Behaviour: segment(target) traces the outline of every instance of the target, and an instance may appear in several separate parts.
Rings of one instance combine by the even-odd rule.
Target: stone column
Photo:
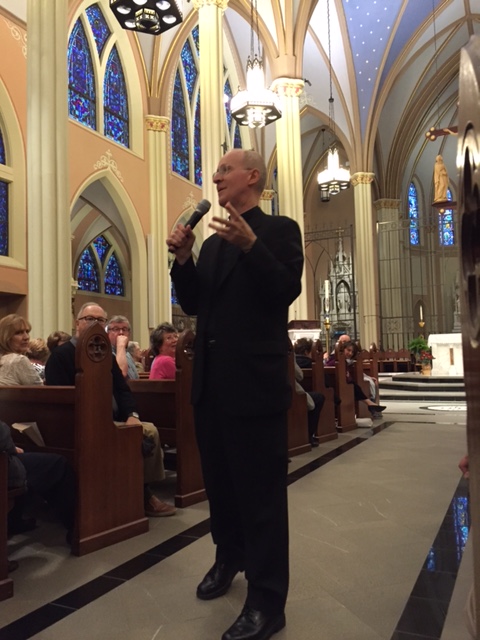
[[[272,84],[272,89],[282,98],[282,117],[276,122],[278,182],[279,204],[279,213],[290,217],[298,223],[303,237],[304,230],[303,180],[302,175],[299,97],[303,91],[304,83],[303,79],[277,78]],[[302,292],[291,306],[289,315],[291,320],[296,319],[303,320],[308,319],[306,273],[304,268],[302,279]]]
[[[199,59],[200,73],[201,144],[202,154],[203,197],[207,199],[213,204],[209,215],[204,217],[201,222],[204,239],[213,232],[208,227],[208,221],[213,215],[220,216],[224,213],[218,204],[216,190],[212,180],[212,176],[222,155],[223,129],[219,124],[223,122],[225,116],[223,98],[223,36],[222,17],[229,0],[193,0],[193,6],[198,11],[199,19],[199,39],[201,55]]]
[[[148,261],[148,326],[152,328],[165,321],[171,322],[172,317],[170,287],[170,280],[168,266],[168,250],[165,242],[168,235],[167,218],[167,202],[168,146],[170,142],[170,119],[165,117],[147,115],[145,119],[146,123],[149,158],[148,160],[150,192],[150,235],[147,239]]]
[[[367,348],[374,341],[378,346],[379,338],[379,298],[376,259],[377,254],[376,247],[377,234],[372,213],[372,205],[371,184],[374,178],[374,173],[360,172],[352,176],[351,181],[354,188],[355,220],[355,249],[356,279],[358,292],[359,325],[361,345]]]
[[[265,189],[264,188],[259,205],[264,213],[268,215],[272,215],[273,211],[273,201],[275,194],[275,190]]]
[[[378,229],[379,294],[381,302],[381,333],[384,348],[390,348],[396,350],[404,348],[404,331],[408,328],[404,326],[404,317],[411,317],[411,301],[404,300],[403,291],[406,283],[402,281],[401,249],[403,245],[403,235],[402,222],[400,218],[400,207],[401,201],[396,199],[380,199],[373,204],[377,213]]]
[[[28,38],[27,73],[27,192],[28,214],[28,281],[29,287],[28,312],[34,335],[46,336],[55,329],[70,331],[72,326],[71,295],[72,262],[71,253],[71,235],[68,184],[67,128],[68,120],[68,83],[66,58],[67,46],[67,3],[63,0],[28,0],[27,7]]]

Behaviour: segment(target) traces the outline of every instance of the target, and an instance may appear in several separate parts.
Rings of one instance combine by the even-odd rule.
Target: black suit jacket
[[[191,259],[181,266],[175,261],[171,273],[179,301],[184,311],[190,315],[197,315],[197,326],[191,403],[196,404],[201,400],[204,389],[206,358],[215,358],[215,366],[210,369],[217,400],[225,410],[241,415],[264,415],[287,409],[292,399],[287,370],[288,342],[287,323],[289,306],[301,292],[301,277],[303,266],[303,254],[301,232],[296,222],[286,217],[265,215],[258,206],[242,214],[258,238],[247,254],[214,234],[203,243],[197,264]],[[208,349],[214,339],[213,349]]]
[[[45,369],[45,385],[58,385],[62,386],[75,385],[75,345],[70,341],[55,348],[52,352],[47,361]],[[113,393],[116,405],[113,406],[113,420],[125,421],[132,412],[137,412],[136,402],[130,389],[126,382],[113,354],[112,355],[112,371]]]

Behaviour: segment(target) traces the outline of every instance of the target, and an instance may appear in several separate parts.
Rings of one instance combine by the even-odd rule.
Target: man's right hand
[[[191,257],[193,245],[195,241],[195,237],[189,225],[186,227],[179,223],[177,226],[168,238],[167,237],[166,243],[170,251],[174,254],[177,261],[182,266]]]

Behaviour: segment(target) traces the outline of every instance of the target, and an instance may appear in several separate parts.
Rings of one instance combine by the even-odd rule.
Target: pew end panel
[[[312,450],[309,440],[308,429],[308,412],[306,395],[296,392],[295,387],[295,356],[291,342],[288,355],[288,374],[289,380],[292,390],[292,402],[288,412],[288,455],[292,457]]]
[[[143,433],[140,425],[115,425],[112,418],[112,355],[110,343],[102,327],[93,325],[78,341],[76,349],[75,422],[75,466],[77,473],[77,516],[72,545],[73,554],[82,555],[148,531],[149,524],[144,512],[143,487],[143,458],[141,452]]]
[[[317,434],[320,443],[339,438],[336,427],[335,408],[334,395],[335,397],[334,389],[326,386],[325,374],[323,360],[323,348],[320,338],[316,342],[312,351],[312,390],[320,393],[324,395],[325,401],[320,414]]]

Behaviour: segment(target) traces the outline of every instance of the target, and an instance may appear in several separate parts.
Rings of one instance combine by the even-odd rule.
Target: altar
[[[432,376],[464,376],[463,361],[462,338],[462,333],[451,333],[449,334],[431,334],[428,338],[428,343],[432,350],[433,359],[432,364]]]

